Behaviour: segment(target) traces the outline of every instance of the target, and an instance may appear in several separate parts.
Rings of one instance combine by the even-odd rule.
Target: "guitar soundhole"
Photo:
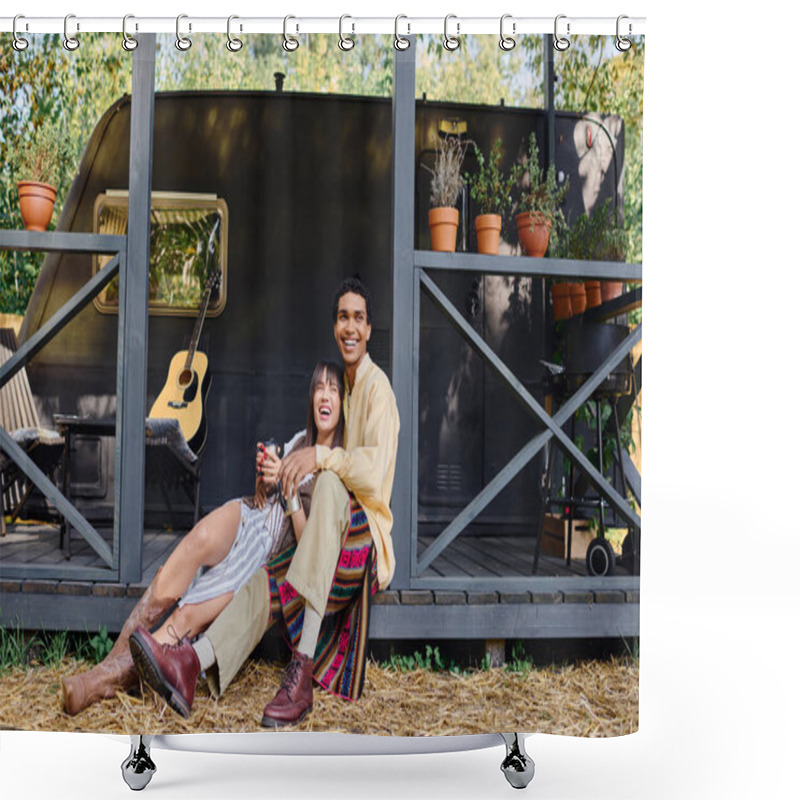
[[[188,369],[183,369],[179,375],[178,380],[178,384],[181,389],[186,389],[191,385],[193,378],[193,371]]]

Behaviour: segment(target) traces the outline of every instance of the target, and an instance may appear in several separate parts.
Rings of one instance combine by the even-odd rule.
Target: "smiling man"
[[[352,277],[342,283],[334,296],[332,311],[335,338],[345,368],[345,424],[344,447],[331,449],[321,446],[294,451],[283,461],[279,476],[287,496],[292,496],[295,488],[306,475],[318,470],[309,519],[287,574],[287,581],[305,601],[303,630],[300,641],[283,683],[275,697],[264,709],[262,726],[292,724],[307,713],[313,703],[312,676],[315,649],[343,542],[351,523],[351,492],[366,514],[375,549],[379,587],[385,588],[391,580],[395,565],[391,536],[392,519],[390,500],[396,461],[399,420],[394,394],[387,376],[370,358],[367,349],[372,330],[371,296],[361,281]]]
[[[282,462],[279,476],[285,496],[290,499],[305,475],[317,472],[308,519],[279,590],[281,605],[302,601],[301,631],[279,690],[261,714],[263,727],[278,727],[299,722],[313,707],[312,676],[326,688],[350,699],[357,699],[363,682],[363,665],[347,669],[349,676],[362,675],[361,680],[344,679],[335,689],[320,672],[324,654],[316,652],[325,613],[333,607],[332,587],[340,588],[340,573],[349,568],[351,572],[344,580],[353,582],[351,557],[340,560],[346,542],[359,541],[354,532],[358,527],[368,544],[371,537],[379,588],[386,588],[394,575],[395,561],[391,537],[392,519],[390,504],[400,424],[394,394],[387,376],[371,359],[366,349],[372,333],[372,305],[369,291],[359,279],[348,278],[339,286],[332,303],[333,332],[345,369],[345,427],[343,447],[316,446],[293,450]],[[184,639],[176,645],[154,646],[148,656],[158,665],[159,681],[153,688],[168,699],[178,691],[181,708],[191,709],[198,674],[204,669],[213,695],[220,696],[275,619],[269,608],[276,603],[276,580],[259,569],[194,646]],[[346,623],[338,632],[339,655],[347,648],[363,663],[365,640],[353,643],[354,629],[362,626]],[[147,681],[154,671],[138,667],[141,676]],[[366,517],[368,533],[356,522]],[[328,651],[333,640],[327,635]],[[361,580],[367,587],[368,575]]]

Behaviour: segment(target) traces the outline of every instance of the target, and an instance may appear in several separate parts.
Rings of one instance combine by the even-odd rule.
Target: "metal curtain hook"
[[[345,37],[343,33],[343,24],[345,19],[353,19],[350,15],[345,14],[340,17],[339,24],[339,41],[338,46],[343,51],[349,51],[353,49],[355,45],[354,39],[350,37]],[[354,33],[354,23],[351,23],[351,29]]]
[[[499,47],[505,51],[510,51],[515,47],[516,42],[513,36],[506,36],[504,33],[504,24],[506,19],[512,19],[512,14],[504,14],[500,20],[500,38]],[[516,33],[516,23],[512,21],[512,33]]]
[[[621,21],[629,19],[626,15],[621,15],[617,18],[616,27],[616,34],[615,47],[621,52],[626,52],[631,48],[632,44],[630,39],[621,35]],[[631,35],[632,29],[630,21],[628,24],[628,35]]]
[[[129,52],[135,50],[138,45],[138,40],[127,33],[127,21],[134,18],[133,14],[128,14],[123,17],[122,28],[122,38],[123,36],[122,45],[123,49]],[[138,24],[136,24],[136,30],[138,30]]]
[[[64,21],[64,32],[63,47],[70,52],[77,50],[80,45],[79,40],[75,37],[68,34],[68,23],[70,19],[76,18],[76,14],[66,14]],[[76,22],[76,32],[80,30],[80,25]]]
[[[24,15],[19,14],[13,17],[12,29],[13,37],[12,45],[15,50],[19,52],[24,51],[29,45],[29,41],[18,34],[17,29],[18,20],[25,19]],[[26,24],[26,32],[27,30],[27,22]]]
[[[566,15],[560,14],[555,17],[554,28],[554,47],[557,51],[562,52],[566,50],[570,47],[570,42],[567,38],[559,36],[558,29],[558,24],[560,19],[566,19]],[[570,34],[570,23],[566,22],[567,34]]]
[[[449,14],[445,17],[444,26],[444,33],[443,44],[444,48],[451,52],[456,51],[460,46],[460,42],[457,36],[452,36],[448,34],[448,23],[450,19],[457,19],[457,15],[453,14]],[[456,22],[456,33],[460,33],[460,22]]]
[[[297,19],[293,16],[289,15],[284,18],[283,33],[284,40],[282,44],[283,48],[286,52],[293,52],[297,50],[299,46],[299,41],[296,36],[288,33],[288,21],[290,20]]]
[[[234,19],[239,19],[238,15],[232,15],[228,17],[227,24],[227,38],[226,47],[231,52],[238,52],[243,48],[243,44],[242,40],[232,35],[231,28],[231,24]],[[240,30],[241,32],[241,25]]]
[[[399,23],[400,19],[407,19],[407,15],[398,15],[395,19],[395,29],[394,46],[396,50],[401,51],[407,50],[411,43],[409,39],[400,35],[399,32]],[[410,33],[410,24],[408,24],[408,30]]]
[[[192,45],[192,40],[189,38],[182,35],[180,31],[180,24],[182,19],[188,18],[188,14],[179,14],[176,20],[176,36],[175,47],[181,51],[187,51]],[[189,23],[189,33],[192,30],[191,23]]]

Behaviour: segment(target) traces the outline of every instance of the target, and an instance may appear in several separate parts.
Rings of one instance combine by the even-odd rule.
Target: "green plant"
[[[565,231],[560,253],[565,258],[585,260],[614,261],[625,261],[628,247],[628,236],[617,210],[613,207],[611,198],[607,198],[590,216],[584,213]]]
[[[400,672],[408,672],[416,669],[430,671],[447,671],[448,669],[445,665],[437,646],[426,645],[424,655],[418,651],[414,651],[413,655],[401,655],[392,653],[388,662],[384,665],[388,668]]]
[[[480,214],[497,214],[501,216],[510,209],[512,204],[511,193],[517,179],[517,173],[514,169],[506,175],[501,168],[502,152],[502,140],[498,137],[492,145],[489,153],[488,162],[479,147],[475,144],[475,153],[477,164],[477,172],[466,174],[466,179],[469,184],[471,198],[476,204]]]
[[[458,196],[464,184],[464,179],[460,172],[471,140],[462,140],[461,136],[444,136],[436,139],[436,153],[433,168],[422,165],[432,176],[430,201],[431,208],[444,207],[455,207]]]
[[[520,673],[524,675],[528,675],[532,671],[533,667],[532,661],[525,653],[523,643],[519,640],[512,645],[512,655],[511,659],[506,665],[506,671],[514,673]]]
[[[559,239],[566,227],[564,215],[561,208],[569,189],[569,179],[564,180],[563,185],[559,187],[554,165],[550,164],[546,171],[539,166],[539,150],[535,132],[530,133],[526,163],[515,168],[512,173],[521,188],[515,207],[517,213],[529,212],[539,219],[550,223],[550,232],[549,251],[553,252],[558,247]],[[536,219],[531,219],[531,230]]]
[[[0,674],[14,667],[23,666],[30,645],[26,641],[24,633],[19,626],[15,628],[0,628]]]
[[[519,212],[527,211],[542,215],[551,220],[560,216],[563,221],[563,214],[561,207],[569,189],[569,179],[565,180],[563,185],[559,188],[554,165],[551,164],[545,171],[539,165],[539,151],[536,135],[532,132],[529,137],[526,164],[518,165],[513,172],[516,179],[522,184],[517,206]]]
[[[75,149],[62,126],[56,120],[48,119],[39,128],[30,132],[27,139],[18,140],[17,147],[10,151],[9,162],[11,169],[17,180],[28,180],[46,183],[54,182],[62,171],[74,172]]]
[[[106,657],[113,647],[113,641],[109,636],[106,626],[102,626],[98,633],[89,639],[89,645],[90,651],[96,663],[100,662]]]
[[[46,632],[42,635],[41,644],[41,649],[38,655],[38,659],[44,666],[51,667],[60,665],[65,658],[70,649],[69,635],[67,631],[59,631],[55,632]]]
[[[626,637],[622,637],[622,642],[629,656],[637,666],[639,662],[639,636],[633,638],[630,646]]]

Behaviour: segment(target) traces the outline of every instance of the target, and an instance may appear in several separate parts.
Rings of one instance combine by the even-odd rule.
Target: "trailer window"
[[[225,306],[227,278],[226,268],[228,213],[225,201],[212,195],[153,192],[151,205],[149,289],[149,314],[154,315],[176,315],[191,316],[197,314],[209,276],[221,273],[220,289],[212,291],[207,316],[218,316]],[[94,208],[94,231],[106,234],[126,234],[128,225],[128,191],[108,191],[98,196]],[[117,314],[119,294],[117,278],[94,300],[98,311]],[[109,260],[109,256],[97,256],[94,260],[94,272],[99,271]]]

